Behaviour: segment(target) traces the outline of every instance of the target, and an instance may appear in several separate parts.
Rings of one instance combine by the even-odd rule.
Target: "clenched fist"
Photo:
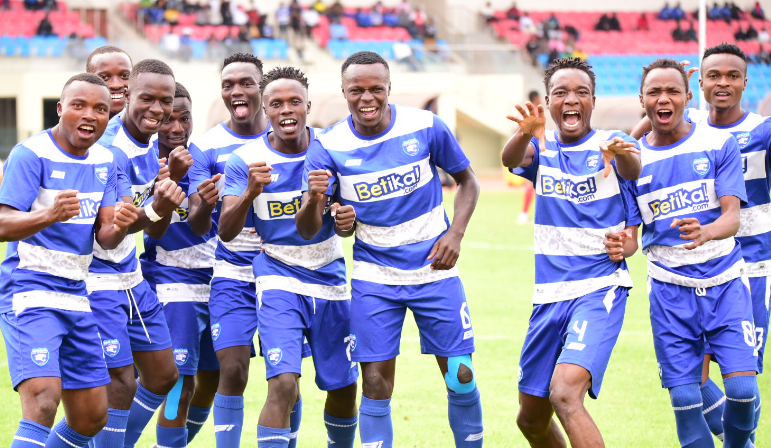
[[[341,205],[335,202],[330,206],[330,214],[335,220],[335,224],[340,231],[347,232],[353,230],[356,220],[356,214],[353,206],[349,205]]]
[[[123,233],[127,231],[130,226],[135,223],[138,218],[138,211],[131,203],[119,202],[115,204],[114,210],[113,225],[116,231]]]
[[[321,201],[329,186],[329,179],[333,175],[327,170],[313,170],[309,172],[308,183],[308,190],[309,200],[315,202]]]
[[[249,169],[247,189],[246,188],[247,197],[254,199],[262,193],[264,186],[265,186],[271,183],[271,177],[270,172],[274,169],[266,163],[268,162],[260,161],[262,162],[256,162],[249,165]]]
[[[216,184],[220,179],[222,175],[217,173],[212,179],[207,179],[200,183],[197,190],[202,203],[206,205],[208,209],[212,209],[216,205],[219,198],[218,191]]]
[[[74,190],[62,190],[57,195],[52,206],[50,208],[52,219],[57,222],[65,222],[79,215],[80,213],[80,202],[77,197],[78,191]]]
[[[154,199],[152,205],[153,209],[161,217],[165,216],[175,210],[183,201],[186,195],[178,185],[170,179],[165,179],[155,184]]]

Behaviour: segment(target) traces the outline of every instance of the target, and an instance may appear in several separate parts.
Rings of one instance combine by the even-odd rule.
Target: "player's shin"
[[[360,436],[363,448],[393,448],[393,443],[394,437],[390,403],[391,399],[381,400],[370,399],[362,395],[361,403],[359,407],[360,418],[359,418]]]
[[[296,448],[297,444],[297,440],[299,433],[300,425],[302,417],[302,397],[300,396],[297,402],[295,402],[290,414],[290,441],[287,448]]]
[[[752,375],[724,378],[724,384],[726,395],[726,404],[723,417],[724,435],[724,448],[743,448],[747,446],[752,432],[755,426],[755,410],[757,402],[758,390],[757,377]]]
[[[685,385],[673,387],[669,389],[670,397],[676,420],[678,438],[682,448],[710,448],[714,447],[713,439],[706,422],[702,414],[702,400],[698,384],[694,383]]]
[[[328,447],[333,448],[353,448],[356,436],[356,429],[358,421],[358,415],[351,418],[344,418],[334,417],[324,412],[324,420],[327,431],[328,439]]]
[[[484,430],[482,422],[482,409],[479,391],[475,386],[473,391],[465,393],[460,393],[448,392],[448,415],[450,426],[453,432],[456,447],[481,448],[483,445]]]
[[[703,408],[702,412],[712,434],[716,436],[718,439],[723,440],[723,424],[722,420],[725,404],[725,395],[718,385],[708,378],[706,382],[700,387],[701,394],[703,402]]]
[[[238,396],[232,396],[216,394],[214,402],[214,428],[217,447],[221,448],[230,447],[239,447],[244,415],[244,398],[242,395]]]
[[[211,407],[202,407],[191,405],[189,407],[187,421],[187,431],[188,437],[187,442],[190,443],[202,428],[208,418],[211,411]]]

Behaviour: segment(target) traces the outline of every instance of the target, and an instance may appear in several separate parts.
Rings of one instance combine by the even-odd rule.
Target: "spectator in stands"
[[[682,8],[680,2],[678,2],[672,10],[672,19],[676,20],[680,20],[684,19],[686,14],[685,13]]]
[[[426,19],[426,15],[422,8],[416,8],[411,17],[411,22],[407,29],[409,33],[413,39],[419,39],[423,32],[425,24]]]
[[[751,16],[754,18],[764,20],[765,18],[765,13],[759,1],[756,1],[751,11]]]
[[[261,29],[262,38],[267,39],[275,39],[275,31],[272,25],[268,21],[266,15],[263,14],[261,24],[262,22]]]
[[[395,59],[399,62],[408,65],[411,71],[416,72],[420,70],[420,64],[413,50],[410,45],[402,40],[394,42],[392,49]]]
[[[339,0],[336,0],[327,11],[327,15],[329,19],[330,23],[335,19],[343,18],[344,13],[344,9],[342,5]]]
[[[437,33],[437,28],[433,18],[429,17],[426,21],[423,31],[423,39],[425,43],[430,43],[427,41],[435,41]]]
[[[734,20],[739,20],[742,18],[742,14],[743,12],[739,6],[734,2],[730,2],[730,6],[731,18]]]
[[[370,9],[370,22],[373,27],[378,27],[383,25],[384,17],[384,9],[381,1],[379,1]]]
[[[556,30],[560,29],[560,25],[559,21],[554,13],[552,13],[546,23],[548,27],[548,29],[552,30]]]
[[[164,20],[172,26],[178,24],[178,19],[180,14],[181,2],[177,0],[169,0],[166,5],[164,15]]]
[[[403,0],[400,4],[395,7],[395,11],[397,15],[406,14],[406,15],[410,15],[412,11],[411,4],[410,6],[409,0]]]
[[[222,42],[217,39],[213,32],[207,40],[206,54],[208,59],[211,61],[220,61],[226,57],[226,50]]]
[[[335,40],[348,40],[348,31],[346,26],[341,23],[341,19],[338,17],[331,22],[329,27],[330,39]]]
[[[36,34],[38,36],[44,36],[44,37],[57,35],[53,33],[53,27],[47,12],[46,14],[40,22],[37,29]]]
[[[736,41],[746,41],[747,39],[747,34],[744,30],[742,26],[740,25],[734,35]]]
[[[771,41],[771,36],[769,33],[768,29],[764,27],[759,33],[758,36],[758,41],[762,44],[764,44],[770,41]]]
[[[71,58],[77,66],[82,66],[86,62],[89,52],[83,37],[73,32],[69,37],[64,50],[65,54]]]
[[[746,40],[750,41],[757,40],[759,35],[757,31],[754,27],[750,21],[746,33]]]
[[[564,30],[568,37],[568,40],[574,42],[578,41],[580,33],[578,31],[574,26],[570,25],[564,25]]]
[[[539,47],[540,47],[538,38],[533,34],[528,41],[525,47],[531,59],[531,63],[535,68],[538,64],[537,58],[539,53]]]
[[[161,49],[165,55],[171,58],[177,58],[180,47],[180,36],[174,33],[169,32],[162,37],[161,42]]]
[[[689,28],[685,33],[685,40],[683,41],[690,42],[688,41],[698,42],[698,36],[694,26],[694,22],[693,21],[689,21]]]
[[[560,58],[560,52],[556,49],[552,49],[548,55],[547,66],[551,65],[555,61]]]
[[[489,0],[485,5],[480,8],[479,13],[481,18],[484,23],[489,24],[496,21],[495,10]]]
[[[195,24],[198,26],[205,26],[209,25],[209,21],[210,13],[208,5],[204,5],[196,10],[195,15]]]
[[[306,37],[310,37],[313,29],[317,27],[319,23],[320,19],[320,14],[317,9],[313,8],[308,8],[303,10],[301,15],[302,21],[304,25]]]
[[[687,41],[687,39],[686,32],[682,29],[679,21],[678,21],[675,29],[671,32],[673,40],[677,42],[683,42]]]
[[[621,31],[621,27],[616,12],[613,12],[609,20],[609,24],[611,32],[612,31]]]
[[[371,18],[369,12],[362,8],[358,8],[356,11],[355,18],[357,26],[364,28],[371,28],[372,24]]]
[[[383,24],[389,27],[394,27],[399,26],[399,22],[400,23],[398,14],[396,12],[396,8],[390,10],[388,9],[385,10],[383,16]]]
[[[597,31],[608,31],[610,30],[610,26],[609,22],[610,18],[606,13],[603,13],[595,27],[596,32]]]
[[[41,9],[42,5],[42,1],[38,0],[24,0],[24,5],[25,9],[30,10],[37,10]]]
[[[282,2],[280,2],[275,12],[276,22],[278,26],[279,32],[279,37],[283,39],[287,39],[291,19],[290,16],[291,15],[290,8]]]
[[[755,59],[756,63],[761,64],[767,65],[771,65],[771,56],[767,50],[761,45],[758,53],[756,54]]]
[[[56,0],[43,0],[43,4],[42,8],[48,11],[57,10],[58,10],[58,5]]]
[[[310,9],[311,9],[315,10],[318,14],[323,15],[327,12],[327,7],[325,3],[321,0],[316,0]]]
[[[538,32],[535,24],[533,20],[527,11],[520,17],[519,23],[521,31],[529,34],[534,35]]]
[[[668,2],[665,2],[664,7],[660,10],[659,15],[659,19],[664,20],[670,20],[673,18],[672,15],[672,11],[674,11],[670,7]]]
[[[506,15],[508,19],[513,20],[519,20],[521,13],[517,6],[516,2],[513,2],[511,7],[507,10]]]
[[[1,0],[0,3],[0,10],[6,10],[10,9],[10,0]]]
[[[230,27],[233,23],[233,18],[231,8],[231,0],[222,0],[220,4],[220,14],[222,18],[222,24]]]
[[[638,18],[636,25],[636,30],[641,31],[649,31],[650,27],[649,22],[647,17],[647,13],[643,12],[642,12]]]
[[[184,30],[182,35],[179,40],[179,49],[178,56],[183,62],[187,62],[191,59],[192,55],[192,48],[191,37],[192,31],[189,27]]]

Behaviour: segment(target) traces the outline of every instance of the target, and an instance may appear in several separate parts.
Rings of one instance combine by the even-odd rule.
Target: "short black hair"
[[[537,90],[531,90],[528,95],[529,101],[531,102],[538,98],[540,94],[539,93]]]
[[[341,74],[344,74],[347,68],[351,65],[361,65],[382,64],[390,74],[390,68],[385,59],[375,52],[367,51],[360,51],[353,54],[346,59],[342,65],[341,70]]]
[[[746,74],[748,60],[747,55],[736,45],[723,42],[723,43],[706,49],[702,57],[702,63],[709,56],[716,54],[729,54],[734,55],[742,59],[745,65],[745,72]]]
[[[96,75],[92,73],[81,73],[73,76],[65,83],[62,89],[61,96],[62,98],[64,95],[64,93],[68,86],[77,81],[85,82],[101,86],[108,88],[106,82]]]
[[[93,71],[91,61],[95,56],[103,54],[118,53],[123,53],[128,57],[130,64],[134,64],[130,56],[127,52],[120,48],[116,46],[110,45],[106,45],[96,48],[88,57],[86,63],[86,71],[90,73]]]
[[[152,73],[166,75],[174,76],[172,69],[164,62],[156,59],[145,59],[138,62],[133,66],[129,80],[130,84],[134,83],[139,74],[144,73]]]
[[[290,67],[276,67],[267,72],[262,78],[259,84],[260,91],[263,92],[269,83],[281,79],[287,79],[294,80],[300,83],[307,91],[309,86],[307,78],[302,71],[294,67]]]
[[[223,63],[222,70],[230,64],[239,62],[250,63],[254,64],[257,68],[261,77],[263,74],[263,63],[259,58],[254,55],[250,53],[237,52],[225,58]]]
[[[682,76],[685,87],[685,93],[689,93],[689,88],[688,77],[684,67],[677,61],[673,59],[663,58],[655,60],[645,67],[643,69],[640,86],[640,94],[643,95],[643,86],[647,76],[653,69],[665,69],[670,68],[679,71]]]
[[[190,95],[188,91],[181,83],[177,82],[175,82],[175,92],[174,97],[177,98],[187,98],[192,104],[192,100]]]
[[[551,79],[556,72],[563,69],[577,69],[586,73],[589,77],[591,82],[592,94],[594,94],[596,83],[596,76],[592,70],[592,66],[580,58],[565,57],[567,58],[559,58],[546,68],[544,72],[544,83],[547,93],[550,92],[550,85]]]

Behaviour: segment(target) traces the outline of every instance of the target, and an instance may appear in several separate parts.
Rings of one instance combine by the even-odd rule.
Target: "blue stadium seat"
[[[28,57],[31,55],[31,45],[30,38],[22,37],[17,37],[16,44],[19,49],[19,56]]]
[[[0,51],[2,51],[3,55],[10,57],[11,56],[15,56],[17,51],[16,39],[8,36],[0,36]]]
[[[107,40],[103,37],[95,37],[84,40],[89,53],[93,51],[97,48],[107,45]]]
[[[43,36],[35,36],[30,39],[30,44],[31,50],[34,55],[38,57],[45,57],[48,55],[48,51],[47,38]]]
[[[190,42],[192,53],[192,57],[196,59],[201,59],[205,57],[207,42],[202,40],[191,39]]]
[[[55,57],[62,57],[68,38],[64,37],[65,38],[60,38],[56,36],[47,37],[48,41],[48,45],[50,49],[50,56]]]

